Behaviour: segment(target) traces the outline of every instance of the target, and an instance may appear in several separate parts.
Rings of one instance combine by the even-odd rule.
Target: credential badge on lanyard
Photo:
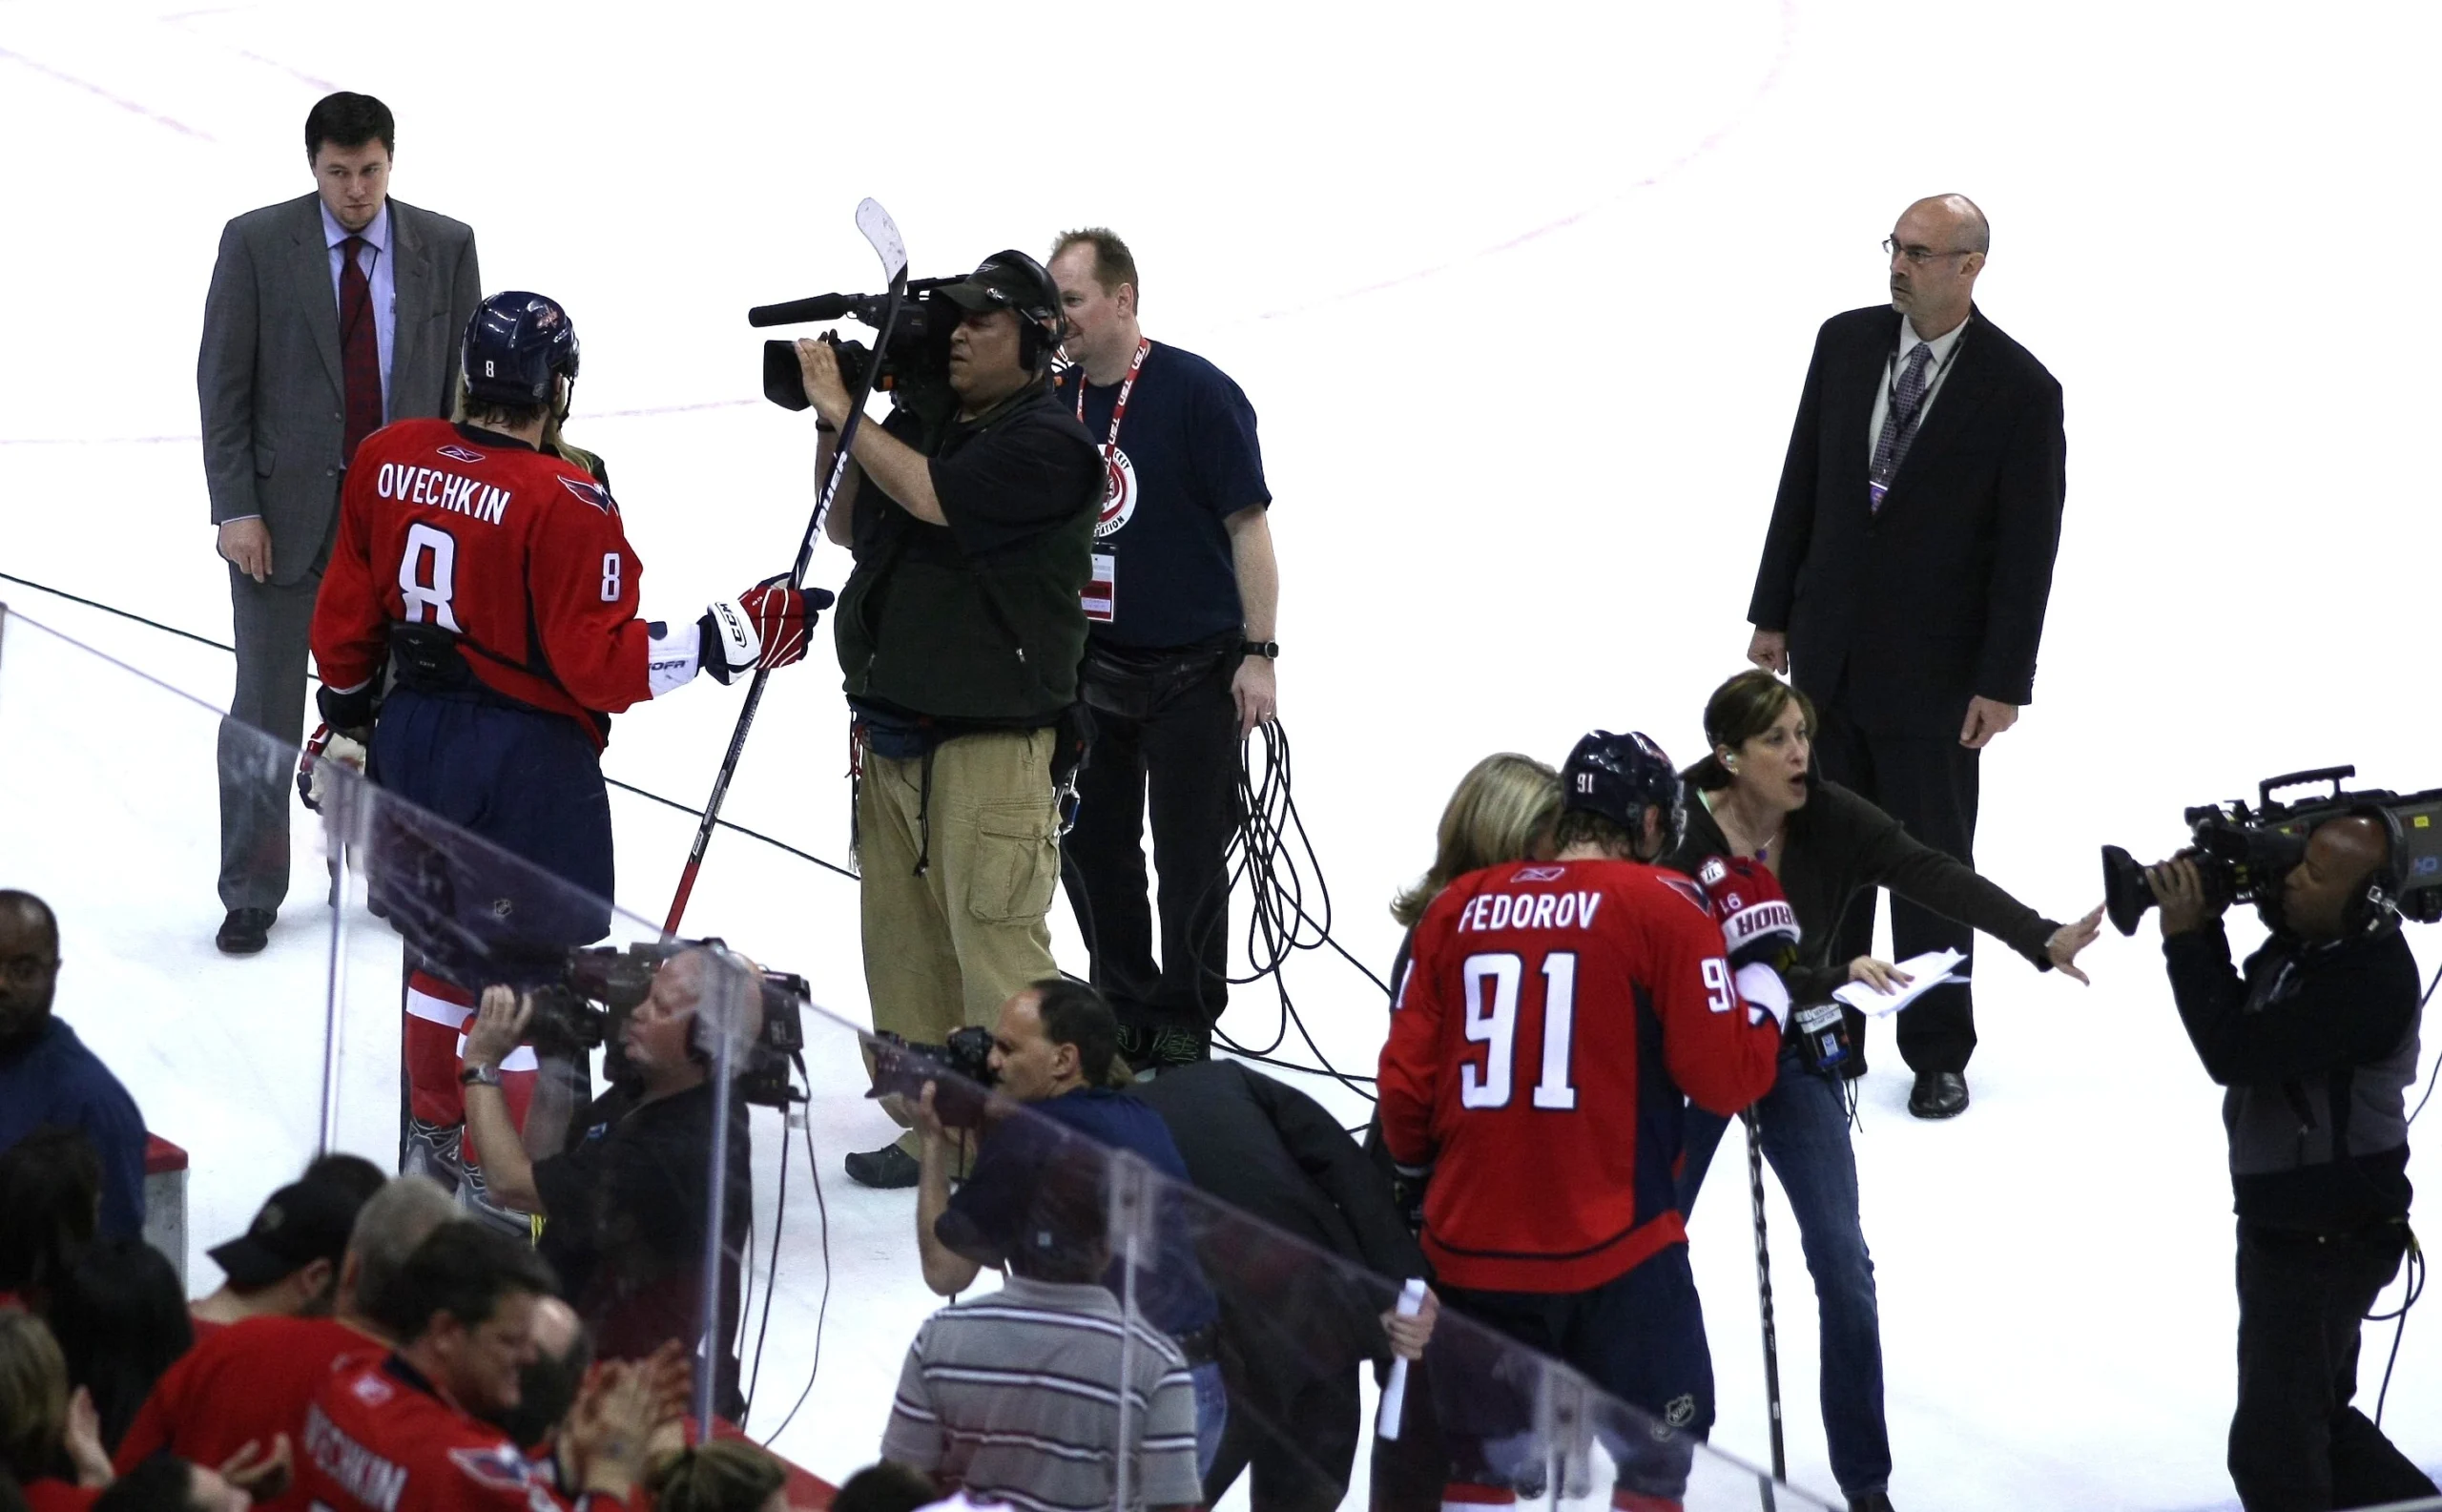
[[[1098,543],[1127,525],[1138,501],[1132,463],[1117,445],[1130,395],[1151,345],[1149,339],[1140,338],[1115,400],[1107,440],[1100,447],[1105,466],[1105,496],[1095,528]],[[1091,581],[1080,599],[1087,620],[1106,624],[1115,620],[1116,550],[1107,547],[1092,553]],[[1080,423],[1085,420],[1086,375],[1080,366],[1076,411]]]

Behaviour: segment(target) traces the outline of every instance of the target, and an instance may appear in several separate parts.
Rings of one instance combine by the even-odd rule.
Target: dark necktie
[[[352,460],[359,444],[383,425],[384,409],[376,321],[373,310],[369,280],[358,259],[368,243],[353,235],[343,240],[339,300],[344,383],[345,425],[342,446],[343,465]]]
[[[1872,461],[1870,493],[1873,509],[1878,510],[1914,438],[1927,391],[1927,372],[1933,354],[1929,343],[1920,342],[1913,349],[1899,377]]]

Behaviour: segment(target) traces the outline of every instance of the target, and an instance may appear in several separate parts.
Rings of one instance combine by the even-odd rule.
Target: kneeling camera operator
[[[2442,794],[2340,793],[2345,768],[2266,782],[2264,810],[2190,810],[2198,845],[2141,874],[2160,917],[2168,973],[2177,1007],[2206,1071],[2222,1086],[2238,1225],[2239,1379],[2227,1464],[2245,1508],[2354,1506],[2435,1495],[2435,1486],[2354,1406],[2361,1321],[2412,1252],[2404,1090],[2415,1080],[2421,1003],[2416,963],[2399,927],[2402,917],[2433,918]],[[2237,968],[2221,919],[2232,901],[2254,901],[2272,935]],[[2118,923],[2131,933],[2146,901],[2132,894],[2125,852],[2106,853]],[[2330,798],[2290,807],[2271,801],[2274,788],[2330,778]]]
[[[786,1101],[785,1053],[797,1046],[798,979],[761,973],[716,942],[575,951],[567,984],[521,996],[506,985],[487,986],[466,1039],[463,1078],[468,1127],[485,1154],[495,1199],[543,1219],[538,1244],[608,1359],[642,1358],[672,1338],[695,1351],[705,1332],[701,1314],[707,1188],[716,1113],[713,1081],[720,1033],[729,1031],[735,1077],[727,1113],[720,1310],[714,1399],[718,1412],[735,1418],[742,1408],[734,1351],[741,1265],[753,1214],[748,1106]],[[534,1160],[521,1145],[501,1083],[500,1065],[530,1029],[538,1043],[565,1038],[580,1050],[608,1037],[615,1046],[605,1057],[610,1088],[578,1114],[566,1150]]]

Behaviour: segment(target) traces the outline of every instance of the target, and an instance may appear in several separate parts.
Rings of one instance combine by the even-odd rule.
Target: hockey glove
[[[1785,1028],[1790,1019],[1790,1000],[1780,971],[1796,961],[1801,930],[1775,875],[1748,858],[1714,858],[1707,859],[1697,875],[1721,921],[1726,953],[1741,993],[1750,1006],[1750,1023],[1761,1023],[1766,1013]]]
[[[306,742],[298,763],[297,783],[301,800],[310,811],[319,813],[332,781],[323,766],[325,762],[343,766],[361,776],[367,762],[366,731],[335,731],[326,723],[320,725]]]
[[[714,603],[701,619],[701,667],[725,685],[741,673],[788,665],[802,659],[807,651],[809,632],[818,617],[817,611],[833,603],[833,594],[820,589],[798,590],[776,581],[755,586],[736,598]]]

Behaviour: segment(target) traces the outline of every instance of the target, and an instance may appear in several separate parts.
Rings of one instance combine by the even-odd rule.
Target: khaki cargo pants
[[[1056,736],[1047,730],[976,734],[948,740],[933,753],[928,797],[922,762],[865,755],[858,802],[862,948],[874,1027],[935,1045],[961,1025],[994,1025],[1001,1003],[1033,982],[1058,974],[1045,920],[1059,878],[1058,824],[1049,770]],[[900,1142],[912,1155],[919,1152],[912,1131]],[[927,858],[923,876],[915,875],[920,855]]]

